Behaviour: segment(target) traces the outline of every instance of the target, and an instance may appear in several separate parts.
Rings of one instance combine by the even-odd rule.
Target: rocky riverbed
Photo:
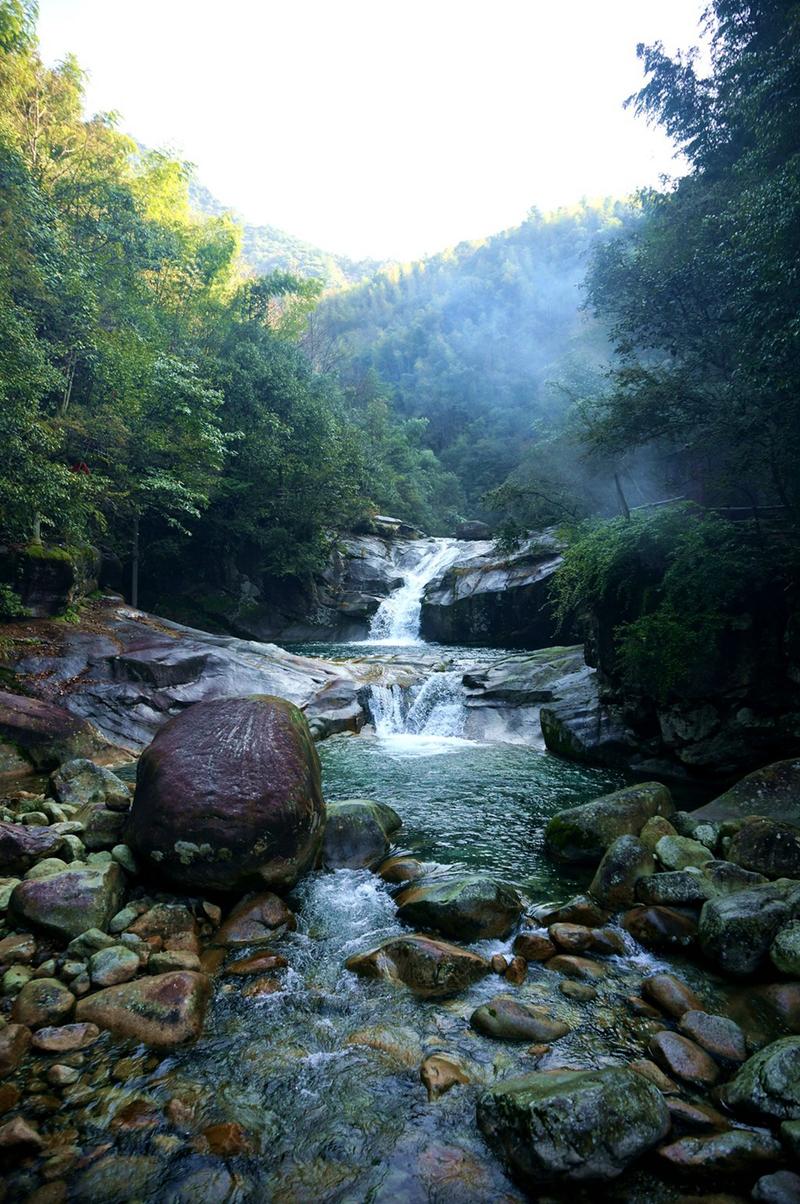
[[[33,788],[7,787],[0,814],[2,1021],[0,1029],[0,1150],[9,1200],[443,1200],[571,1198],[664,1201],[692,1196],[792,1200],[800,1129],[800,762],[770,767],[695,812],[680,811],[662,783],[631,785],[594,799],[589,775],[545,824],[542,839],[553,863],[547,892],[540,876],[487,871],[479,853],[494,837],[481,831],[469,867],[406,824],[396,797],[321,799],[318,757],[301,712],[289,703],[206,700],[170,720],[140,759],[135,797],[133,763],[110,770],[75,745],[88,734],[79,728],[48,754],[60,763]],[[558,880],[584,884],[580,892],[555,897]],[[461,740],[451,750],[463,759],[471,745]]]

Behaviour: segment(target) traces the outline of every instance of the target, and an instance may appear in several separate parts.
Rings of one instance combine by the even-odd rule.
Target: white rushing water
[[[413,549],[411,564],[399,566],[404,576],[403,584],[382,601],[371,622],[368,643],[388,645],[407,645],[420,643],[420,616],[423,592],[427,584],[452,564],[463,549],[463,544],[454,539],[431,539],[418,542],[420,546]]]
[[[414,691],[405,690],[397,685],[373,684],[370,689],[370,708],[376,735],[384,739],[401,740],[407,751],[424,750],[432,751],[434,746],[462,739],[466,715],[461,670],[445,672],[435,672]]]

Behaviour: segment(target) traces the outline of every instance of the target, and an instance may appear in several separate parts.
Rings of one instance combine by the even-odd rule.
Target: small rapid
[[[388,685],[374,682],[370,688],[369,707],[376,735],[383,739],[409,736],[408,744],[413,744],[413,738],[429,741],[439,741],[463,738],[466,719],[465,697],[462,682],[463,674],[461,670],[434,672],[420,685],[410,690],[401,688],[398,684]]]
[[[426,540],[415,541],[410,554],[410,563],[397,565],[403,575],[403,584],[382,601],[372,620],[367,644],[400,646],[420,643],[420,617],[423,593],[426,585],[453,564],[458,557],[463,547],[459,540],[438,538]]]

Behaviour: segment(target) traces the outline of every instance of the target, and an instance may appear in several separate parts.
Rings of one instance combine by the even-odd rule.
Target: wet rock
[[[770,879],[800,877],[800,827],[763,817],[755,817],[745,821],[732,838],[726,854],[728,860],[749,871],[759,873]]]
[[[178,971],[156,976],[150,976],[108,988],[79,1001],[76,1010],[76,1020],[94,1023],[118,1036],[131,1038],[156,1047],[171,1047],[197,1037],[201,1032],[210,992],[210,981],[205,974]]]
[[[50,791],[59,803],[82,807],[88,804],[102,804],[113,810],[127,811],[130,807],[131,793],[127,785],[110,770],[84,758],[80,758],[63,763],[50,777]]]
[[[694,943],[698,931],[697,923],[694,919],[674,909],[660,906],[647,906],[633,909],[625,914],[622,921],[623,927],[641,944],[646,948],[656,950],[667,950],[673,947],[687,947]]]
[[[545,931],[523,931],[515,939],[512,947],[514,954],[525,958],[526,962],[544,962],[556,954],[556,947]]]
[[[786,1148],[796,1157],[800,1157],[800,1121],[784,1121],[780,1126],[780,1136]]]
[[[181,904],[157,904],[145,911],[128,926],[130,933],[158,947],[173,950],[183,950],[195,953],[199,952],[199,940],[197,922],[189,909]]]
[[[161,1162],[156,1158],[148,1155],[111,1153],[95,1162],[81,1173],[74,1186],[75,1199],[81,1204],[127,1204],[133,1200],[150,1200],[161,1172]]]
[[[69,868],[68,863],[60,858],[53,857],[51,858],[46,858],[38,862],[27,871],[24,876],[26,880],[32,880],[51,876],[56,873],[64,871]]]
[[[40,859],[57,855],[63,849],[63,836],[47,827],[42,828],[0,821],[0,872],[9,877],[23,875]]]
[[[157,875],[184,886],[221,891],[292,886],[315,861],[322,842],[324,819],[319,760],[305,717],[292,703],[265,695],[202,701],[174,718],[161,728],[140,759],[128,837],[131,847]]]
[[[17,1069],[31,1044],[31,1033],[29,1028],[19,1023],[10,1023],[0,1029],[0,1077],[7,1077]]]
[[[587,983],[567,979],[563,980],[559,983],[559,990],[564,996],[578,1002],[587,1002],[597,998],[597,992],[596,988]]]
[[[611,928],[598,928],[592,930],[592,942],[589,950],[603,956],[621,955],[626,952],[625,941],[621,933]]]
[[[665,836],[679,835],[672,823],[660,814],[649,819],[639,833],[639,839],[650,852],[654,853],[658,840]]]
[[[225,972],[226,976],[230,975],[237,976],[248,976],[265,973],[269,971],[284,968],[288,965],[286,958],[278,954],[258,953],[239,960],[226,967]]]
[[[658,1088],[661,1093],[666,1095],[676,1093],[679,1089],[675,1081],[667,1075],[653,1062],[648,1059],[642,1059],[627,1065],[629,1069],[641,1075]]]
[[[121,904],[124,887],[122,870],[115,863],[101,866],[73,869],[39,880],[22,882],[13,892],[10,904],[11,913],[20,921],[67,939],[75,937],[89,927],[104,929]]]
[[[377,865],[386,857],[390,844],[389,836],[381,816],[378,804],[368,800],[357,799],[328,803],[322,849],[322,862],[326,869],[357,868],[372,868]]]
[[[382,978],[408,986],[418,995],[434,997],[456,993],[489,973],[491,967],[485,959],[460,947],[422,935],[391,938],[372,950],[349,958],[346,963],[347,969],[370,978]]]
[[[545,1008],[526,1004],[507,996],[499,996],[478,1007],[470,1017],[470,1026],[485,1036],[504,1041],[552,1042],[569,1032],[569,1026],[549,1016]]]
[[[723,895],[732,894],[766,883],[767,879],[761,874],[752,873],[728,861],[713,860],[707,863],[702,869],[703,876],[708,880],[714,895]]]
[[[20,1159],[33,1154],[40,1152],[44,1146],[44,1141],[37,1131],[23,1117],[17,1117],[0,1125],[0,1158]]]
[[[700,918],[700,944],[706,956],[723,971],[734,976],[743,976],[755,973],[765,962],[771,945],[779,930],[800,911],[800,883],[789,880],[781,880],[710,900],[703,907]]]
[[[719,1068],[710,1056],[691,1040],[676,1033],[668,1031],[662,1031],[654,1036],[650,1043],[650,1051],[654,1058],[667,1072],[683,1081],[698,1086],[710,1086],[716,1083],[719,1077]]]
[[[139,958],[135,952],[122,945],[112,945],[93,954],[89,962],[89,972],[92,984],[101,987],[107,987],[126,982],[135,976],[139,968]]]
[[[667,1100],[673,1127],[677,1130],[688,1130],[692,1132],[720,1131],[731,1127],[729,1121],[720,1113],[708,1105],[689,1102],[683,1099],[674,1097]]]
[[[701,867],[711,860],[712,856],[708,848],[700,842],[684,836],[663,836],[656,845],[655,854],[662,866],[669,871],[676,871],[683,870],[691,866]]]
[[[715,800],[696,810],[692,814],[696,823],[710,822],[715,823],[728,820],[743,820],[753,816],[762,816],[800,826],[800,759],[789,759],[769,765],[748,775]]]
[[[606,971],[604,967],[593,960],[573,955],[559,954],[548,961],[547,968],[568,978],[595,981],[605,978]]]
[[[20,881],[19,877],[0,877],[0,913],[7,911],[9,905],[11,894]]]
[[[759,1120],[769,1119],[792,1120],[800,1119],[800,1037],[790,1035],[772,1043],[752,1056],[740,1069],[733,1080],[722,1089],[725,1103],[737,1113]]]
[[[85,847],[90,853],[107,852],[123,841],[128,823],[127,813],[109,810],[103,803],[98,804],[89,804],[77,813],[83,827],[81,839]]]
[[[0,691],[0,738],[24,753],[25,757],[38,771],[50,770],[76,756],[91,756],[107,750],[109,746],[86,721],[55,705],[38,699],[24,697]]]
[[[47,1072],[47,1081],[54,1086],[70,1086],[77,1082],[80,1077],[80,1069],[65,1065],[66,1064],[56,1063],[49,1068]]]
[[[686,1136],[658,1150],[660,1160],[674,1170],[699,1175],[730,1174],[755,1170],[761,1165],[779,1161],[781,1157],[781,1144],[767,1133],[740,1129],[731,1129],[724,1132],[700,1136]]]
[[[34,1048],[44,1053],[70,1053],[82,1050],[93,1044],[100,1037],[100,1029],[93,1023],[73,1023],[60,1026],[48,1026],[40,1028],[33,1034],[32,1043]]]
[[[544,926],[549,927],[556,923],[574,923],[594,928],[606,923],[609,918],[609,913],[594,900],[587,895],[578,895],[564,903],[556,905],[545,905],[534,910],[532,918]]]
[[[0,964],[8,965],[23,964],[31,964],[36,953],[36,942],[33,936],[27,933],[21,933],[10,935],[0,940]]]
[[[650,877],[641,878],[636,886],[636,897],[638,901],[647,904],[673,906],[699,906],[715,893],[711,884],[701,871],[695,868],[682,870],[655,873]]]
[[[548,823],[545,834],[546,847],[549,853],[558,860],[573,862],[598,862],[615,839],[624,835],[638,835],[648,820],[656,815],[669,816],[674,810],[671,795],[667,788],[658,783],[647,783],[625,788],[592,802],[558,812]]]
[[[551,939],[560,949],[570,953],[580,953],[585,951],[593,945],[594,931],[584,925],[557,923],[550,926],[548,931]]]
[[[516,955],[510,962],[505,969],[504,974],[505,980],[513,985],[521,985],[525,980],[527,976],[527,962],[522,956]]]
[[[428,1055],[423,1061],[420,1068],[420,1078],[427,1091],[429,1101],[434,1101],[456,1086],[471,1082],[469,1072],[463,1060],[457,1055],[441,1052]]]
[[[287,931],[293,931],[296,927],[296,917],[279,897],[270,892],[258,895],[245,897],[233,910],[214,935],[212,944],[220,946],[231,947],[242,945],[256,945],[270,942]]]
[[[46,1026],[57,1025],[70,1017],[75,1005],[75,996],[58,980],[53,978],[31,979],[23,986],[16,998],[12,1010],[12,1019],[15,1023],[25,1025],[33,1029]]]
[[[493,973],[500,975],[504,975],[510,963],[503,954],[495,954],[490,959],[490,967]]]
[[[598,867],[589,889],[590,894],[611,911],[617,911],[633,905],[637,883],[653,874],[655,866],[653,855],[636,836],[626,835],[617,838],[607,849]]]
[[[389,1027],[377,1026],[363,1029],[350,1033],[346,1040],[347,1045],[363,1046],[384,1054],[399,1065],[410,1067],[419,1066],[422,1050],[419,1036],[414,1029],[398,1025]]]
[[[615,1179],[631,1163],[656,1145],[670,1129],[667,1107],[658,1090],[640,1076],[624,1068],[606,1068],[601,1070],[536,1073],[503,1082],[481,1096],[477,1105],[478,1123],[486,1138],[520,1180],[534,1192],[543,1184]]]
[[[161,974],[175,970],[201,971],[201,959],[196,953],[186,950],[168,950],[153,953],[147,960],[147,971],[151,974]]]
[[[510,934],[522,911],[522,903],[516,890],[505,884],[477,874],[437,879],[422,880],[403,891],[397,898],[398,919],[414,927],[434,931],[444,936],[470,942],[490,938],[504,938]]]
[[[800,921],[794,920],[789,923],[779,930],[770,949],[770,959],[775,967],[783,973],[800,977]]]
[[[670,1016],[679,1019],[686,1013],[691,1011],[702,1012],[702,1003],[696,994],[681,980],[670,974],[660,973],[647,977],[642,984],[642,990],[644,995]]]
[[[206,1127],[202,1132],[211,1153],[226,1158],[254,1151],[253,1140],[239,1123],[230,1121],[216,1124]]]
[[[788,1170],[782,1170],[761,1177],[755,1185],[752,1192],[752,1199],[767,1204],[800,1204],[800,1175]]]
[[[391,884],[399,884],[417,880],[426,876],[430,869],[430,865],[412,857],[402,856],[397,856],[388,859],[381,864],[377,872],[382,879]]]
[[[689,1010],[681,1016],[679,1024],[680,1031],[694,1041],[709,1053],[722,1062],[740,1063],[747,1059],[747,1048],[745,1036],[740,1027],[733,1021],[725,1017],[696,1010]]]
[[[16,1085],[8,1083],[0,1084],[0,1115],[3,1115],[15,1108],[21,1098],[22,1093]]]

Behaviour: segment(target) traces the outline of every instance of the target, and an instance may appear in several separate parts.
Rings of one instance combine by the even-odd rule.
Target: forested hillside
[[[242,223],[242,255],[247,266],[259,276],[276,271],[286,271],[303,278],[320,279],[326,288],[338,289],[357,284],[374,275],[383,265],[377,260],[355,260],[326,251],[275,226]],[[192,178],[189,189],[190,201],[198,212],[207,216],[221,216],[228,211],[198,180]]]
[[[560,435],[571,404],[592,386],[610,355],[603,325],[584,310],[582,287],[593,250],[636,221],[636,208],[608,200],[546,215],[535,211],[518,227],[479,242],[467,243],[424,261],[388,268],[362,286],[325,298],[315,317],[315,332],[336,344],[342,376],[353,384],[378,378],[388,389],[394,408],[402,415],[427,420],[426,442],[461,482],[471,514],[487,510],[483,495],[501,485],[527,455]],[[552,509],[561,517],[570,511],[557,504]]]
[[[229,215],[199,217],[190,204],[187,166],[158,151],[143,151],[106,115],[84,117],[82,70],[72,57],[51,70],[36,51],[33,5],[1,0],[0,9],[0,439],[4,468],[0,481],[0,536],[15,545],[101,543],[155,585],[166,568],[219,578],[244,562],[255,574],[302,574],[324,561],[333,534],[373,509],[398,509],[420,523],[433,524],[448,504],[458,513],[458,492],[421,440],[419,425],[396,418],[377,394],[352,393],[315,369],[295,340],[319,289],[283,270],[255,279],[241,263],[241,232]],[[13,588],[4,588],[4,607],[14,610]]]

